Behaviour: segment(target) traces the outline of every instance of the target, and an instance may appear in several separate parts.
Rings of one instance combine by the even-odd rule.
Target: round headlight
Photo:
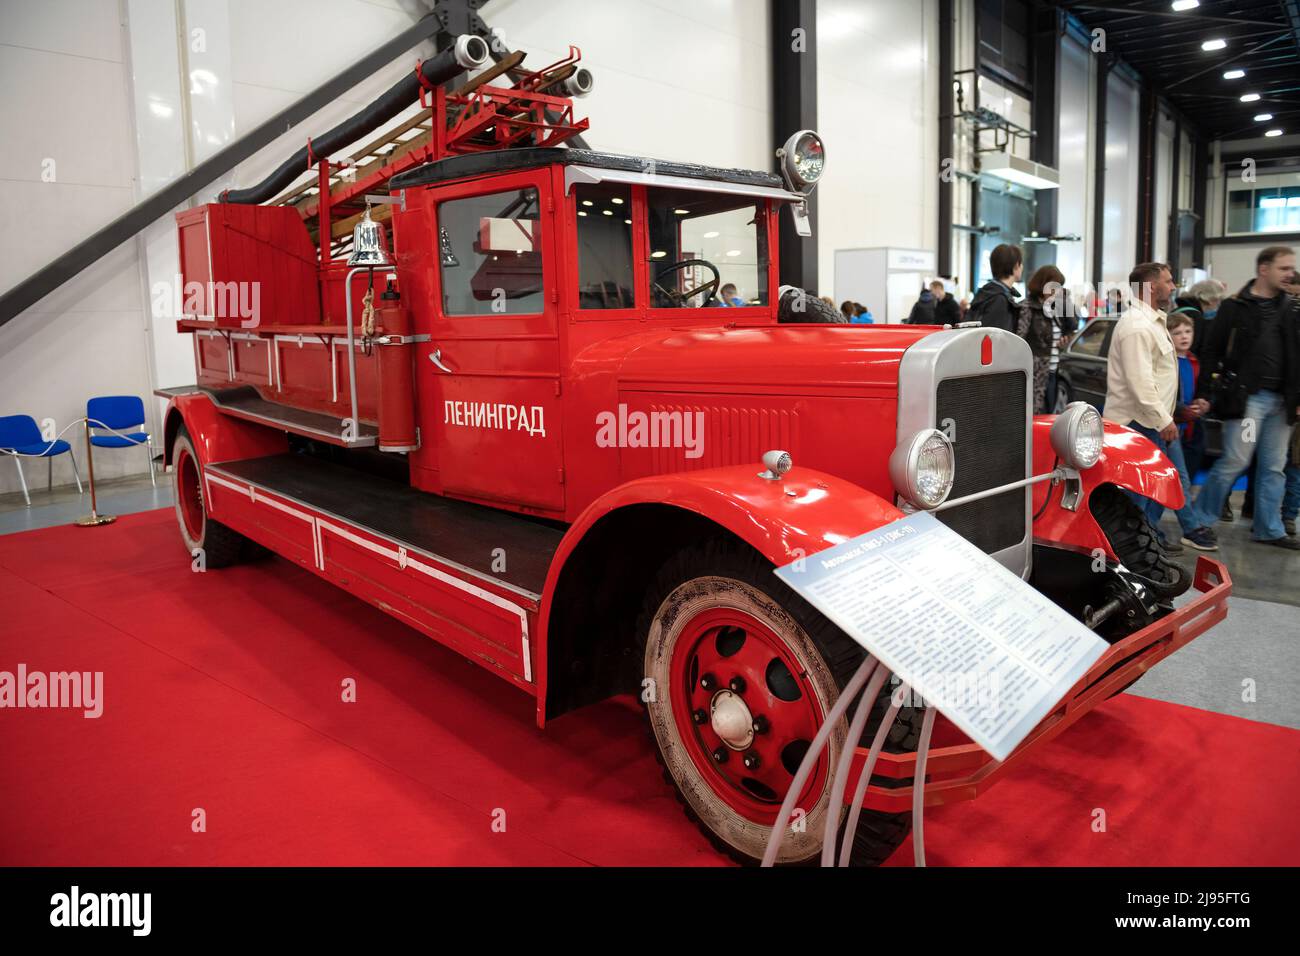
[[[783,154],[786,171],[794,182],[802,186],[812,185],[820,179],[825,165],[825,155],[824,144],[818,135],[810,130],[802,130],[792,135],[786,142],[783,148]]]
[[[954,457],[951,443],[945,434],[935,429],[925,429],[896,447],[890,458],[890,474],[896,489],[903,498],[919,508],[932,509],[943,503],[951,490],[954,478]]]
[[[1050,436],[1051,444],[1059,460],[1068,466],[1077,470],[1085,470],[1095,465],[1102,458],[1104,443],[1104,428],[1101,416],[1093,406],[1084,402],[1073,402],[1056,419],[1052,426]]]

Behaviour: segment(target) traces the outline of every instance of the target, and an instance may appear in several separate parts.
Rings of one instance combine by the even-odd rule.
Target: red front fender
[[[568,529],[552,559],[542,595],[534,651],[534,667],[538,688],[538,724],[544,724],[547,696],[551,685],[550,656],[552,612],[575,553],[589,534],[600,534],[597,525],[643,505],[663,505],[702,517],[747,543],[774,565],[785,565],[894,521],[904,515],[892,503],[855,484],[819,471],[797,466],[781,480],[771,481],[757,477],[761,466],[748,464],[641,478],[616,487],[591,503]]]
[[[1173,464],[1150,440],[1129,428],[1104,421],[1104,457],[1094,466],[1081,473],[1083,487],[1077,511],[1070,511],[1061,506],[1062,486],[1043,482],[1033,486],[1034,540],[1040,543],[1089,552],[1099,548],[1112,558],[1116,557],[1088,507],[1088,500],[1093,490],[1102,484],[1109,483],[1152,499],[1169,508],[1180,508],[1184,502],[1181,481]],[[1050,443],[1050,430],[1056,416],[1040,415],[1033,420],[1033,462],[1035,475],[1051,471],[1057,461]],[[1052,500],[1043,511],[1044,501],[1050,493]]]

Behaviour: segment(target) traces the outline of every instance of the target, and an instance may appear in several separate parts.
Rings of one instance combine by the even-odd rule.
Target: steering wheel
[[[714,297],[720,285],[720,272],[710,261],[696,258],[678,261],[661,270],[652,280],[652,290],[665,299],[674,307],[686,307],[689,300],[702,292],[706,292],[704,302],[708,301]],[[688,291],[680,293],[661,284],[660,280],[671,273],[698,265],[702,265],[711,271],[714,276],[711,280]]]

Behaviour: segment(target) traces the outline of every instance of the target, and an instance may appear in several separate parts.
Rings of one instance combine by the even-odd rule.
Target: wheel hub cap
[[[754,735],[752,714],[742,698],[729,690],[720,690],[713,698],[711,704],[711,722],[713,730],[724,743],[733,750],[744,750],[752,744]]]

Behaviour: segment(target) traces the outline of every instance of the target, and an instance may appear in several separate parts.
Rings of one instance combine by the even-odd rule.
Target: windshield
[[[647,190],[650,303],[655,308],[760,306],[768,303],[768,281],[767,202],[749,197],[677,189],[653,188]]]

